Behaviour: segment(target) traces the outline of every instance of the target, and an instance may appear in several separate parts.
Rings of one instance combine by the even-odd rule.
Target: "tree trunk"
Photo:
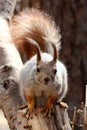
[[[20,70],[23,65],[18,52],[17,51],[13,43],[12,42],[12,41],[9,30],[8,24],[6,20],[2,18],[0,18],[0,109],[1,107],[8,121],[11,128],[14,129],[17,125],[17,112],[19,108],[22,103],[22,100],[19,93],[18,76]]]

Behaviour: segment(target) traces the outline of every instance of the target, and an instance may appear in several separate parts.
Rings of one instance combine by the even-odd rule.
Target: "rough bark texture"
[[[58,26],[59,24],[62,36],[61,42],[62,40],[62,48],[60,52],[60,60],[64,62],[67,67],[68,71],[69,83],[69,90],[65,101],[67,101],[69,105],[70,111],[72,111],[73,107],[76,106],[80,106],[80,102],[83,101],[84,101],[84,96],[85,86],[87,83],[87,43],[87,21],[87,1],[85,0],[23,0],[21,1],[26,1],[26,6],[32,7],[36,7],[36,4],[34,3],[38,3],[39,7],[40,8],[48,12],[53,17],[57,24]],[[22,7],[23,9],[23,6]]]
[[[13,15],[16,4],[16,1],[18,0],[0,0],[0,16],[1,14],[4,18],[11,19]]]

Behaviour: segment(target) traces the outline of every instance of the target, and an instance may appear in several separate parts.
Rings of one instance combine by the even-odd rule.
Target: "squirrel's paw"
[[[46,107],[43,108],[42,112],[45,118],[46,117],[50,117],[51,115],[52,105],[50,108],[46,106]]]
[[[35,110],[33,108],[32,110],[28,108],[27,108],[26,112],[26,116],[28,120],[33,118],[33,116],[35,112]]]
[[[49,109],[45,108],[43,111],[44,117],[48,116],[49,118],[51,115],[51,109]]]
[[[29,103],[27,110],[26,111],[26,115],[27,119],[32,119],[33,117],[34,112],[35,114],[34,106],[30,104]]]

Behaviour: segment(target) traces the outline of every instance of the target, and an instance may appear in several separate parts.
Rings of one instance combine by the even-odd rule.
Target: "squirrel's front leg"
[[[34,110],[34,97],[29,96],[28,99],[28,108],[31,114]]]
[[[31,118],[33,116],[34,110],[34,96],[30,96],[32,95],[28,96],[30,95],[26,96],[26,98],[28,106],[28,114]]]

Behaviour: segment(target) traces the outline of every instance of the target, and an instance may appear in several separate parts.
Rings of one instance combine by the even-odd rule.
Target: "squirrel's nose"
[[[44,79],[45,83],[48,83],[50,79],[49,77],[45,77]]]

